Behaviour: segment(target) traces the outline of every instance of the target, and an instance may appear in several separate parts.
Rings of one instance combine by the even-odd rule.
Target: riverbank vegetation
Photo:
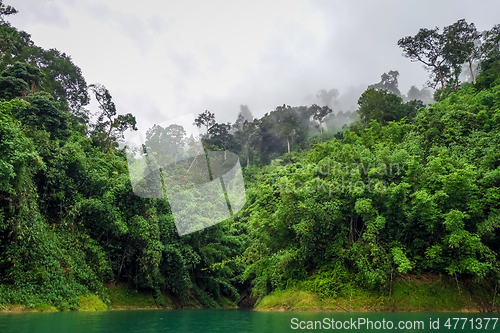
[[[280,106],[256,120],[244,105],[234,124],[219,124],[209,110],[199,114],[195,124],[207,130],[201,139],[204,149],[235,152],[242,163],[246,189],[246,206],[236,215],[211,227],[179,237],[169,204],[165,199],[136,197],[131,184],[125,150],[118,145],[125,131],[136,131],[137,121],[133,114],[120,115],[106,86],[88,83],[70,56],[55,49],[46,50],[35,45],[29,34],[3,20],[0,30],[0,302],[3,309],[15,303],[31,309],[102,309],[106,307],[226,307],[239,302],[243,292],[258,300],[261,308],[448,310],[473,307],[482,302],[482,309],[497,309],[500,278],[500,151],[500,24],[481,34],[463,19],[441,31],[424,29],[398,42],[407,57],[424,63],[431,75],[430,85],[438,88],[431,103],[429,90],[412,87],[406,96],[400,94],[397,84],[398,71],[391,71],[360,95],[357,110],[341,112],[326,105]],[[188,138],[182,128],[156,126],[148,132],[145,145],[168,144],[176,167],[188,174],[192,166],[179,160],[197,138]],[[441,277],[428,283],[404,282],[407,275]],[[94,116],[87,108],[92,94],[100,107]],[[15,9],[1,5],[1,17],[15,14]],[[334,90],[318,93],[331,102],[337,96]],[[470,82],[460,82],[463,67],[469,70]]]
[[[322,311],[355,312],[483,312],[497,312],[499,309],[493,294],[491,292],[494,286],[470,281],[460,283],[459,290],[454,279],[446,276],[429,276],[401,275],[394,284],[392,294],[390,295],[380,290],[371,290],[363,288],[351,288],[334,297],[326,297],[320,294],[309,291],[305,288],[288,288],[284,290],[277,290],[266,296],[254,308],[259,311]]]

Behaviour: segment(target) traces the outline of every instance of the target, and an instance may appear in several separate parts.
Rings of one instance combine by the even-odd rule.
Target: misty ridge
[[[199,135],[188,134],[180,124],[163,127],[155,124],[146,134],[148,142],[152,140],[164,142],[162,150],[169,149],[171,158],[175,162],[184,155],[188,155],[194,145],[199,145],[199,151],[223,151],[225,160],[228,151],[235,152],[248,168],[253,163],[262,166],[284,154],[309,149],[315,144],[334,139],[343,139],[344,131],[362,128],[374,120],[381,125],[404,120],[410,124],[417,115],[418,110],[441,100],[464,85],[475,84],[480,62],[485,56],[498,49],[498,25],[488,31],[478,32],[474,25],[462,19],[440,31],[438,27],[431,29],[423,28],[414,36],[403,37],[397,43],[403,50],[403,56],[414,62],[420,62],[429,74],[429,81],[421,89],[414,85],[404,94],[399,87],[399,73],[396,69],[385,72],[380,76],[380,81],[366,86],[351,87],[341,94],[338,88],[321,89],[314,94],[309,94],[304,97],[302,106],[281,105],[259,118],[255,118],[249,105],[242,104],[234,122],[218,123],[214,112],[207,110],[197,115],[192,124],[202,131]]]
[[[254,159],[259,158],[254,162],[266,164],[283,153],[289,153],[294,150],[307,149],[313,144],[332,138],[341,139],[343,131],[360,119],[359,109],[361,96],[365,91],[370,89],[387,92],[401,98],[402,103],[413,101],[420,101],[416,106],[421,107],[433,103],[433,89],[427,87],[419,88],[412,86],[406,95],[401,93],[398,87],[398,71],[390,71],[381,75],[381,81],[367,86],[350,87],[345,93],[340,94],[338,89],[334,88],[328,90],[322,89],[315,94],[310,94],[304,97],[304,106],[294,107],[284,104],[269,112],[260,118],[255,118],[249,106],[242,104],[234,123],[217,123],[215,113],[206,110],[198,115],[193,123],[202,133],[197,136],[172,120],[162,127],[157,124],[147,130],[145,147],[150,147],[152,141],[163,144],[150,151],[158,152],[162,151],[162,156],[168,156],[171,161],[175,162],[185,156],[193,156],[194,146],[204,147],[197,150],[197,154],[202,153],[203,149],[230,151],[237,153],[246,163],[247,168]],[[189,163],[185,168],[189,169]]]
[[[258,119],[254,117],[249,106],[242,104],[234,123],[218,124],[215,118],[215,114],[207,110],[199,114],[194,123],[198,128],[205,128],[204,133],[197,138],[203,141],[205,149],[232,150],[247,160],[247,168],[254,159],[260,165],[266,164],[281,154],[310,148],[312,144],[318,143],[331,139],[342,139],[344,130],[365,126],[374,120],[384,126],[393,121],[405,121],[411,123],[417,115],[418,110],[441,100],[464,85],[475,84],[480,62],[498,49],[499,24],[490,30],[479,32],[473,23],[467,23],[463,18],[456,22],[443,28],[442,33],[438,27],[431,29],[421,28],[415,36],[402,37],[396,42],[403,51],[402,55],[412,61],[421,63],[430,76],[427,84],[419,89],[415,84],[404,94],[399,87],[399,73],[396,69],[385,72],[380,76],[380,81],[366,86],[351,87],[341,94],[338,88],[321,89],[314,94],[309,94],[304,97],[302,106],[281,105]]]

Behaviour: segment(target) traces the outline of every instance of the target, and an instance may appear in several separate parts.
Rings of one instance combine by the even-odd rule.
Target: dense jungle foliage
[[[107,285],[124,284],[155,296],[157,304],[164,304],[166,295],[185,307],[197,302],[206,307],[221,306],[223,297],[238,301],[240,292],[250,290],[260,296],[294,285],[332,298],[352,287],[387,290],[398,274],[434,272],[452,276],[458,280],[472,279],[496,286],[500,283],[500,150],[500,84],[499,25],[481,35],[462,19],[442,32],[423,29],[415,36],[399,40],[406,56],[427,63],[433,83],[442,83],[435,96],[437,102],[426,106],[422,100],[409,98],[424,93],[413,87],[406,97],[399,94],[396,70],[382,76],[382,82],[372,85],[360,98],[357,112],[333,112],[329,106],[292,107],[284,105],[256,120],[244,105],[234,125],[215,123],[215,115],[207,110],[196,118],[196,125],[207,129],[202,139],[205,149],[235,152],[243,163],[247,200],[244,209],[225,221],[208,228],[179,237],[167,200],[141,197],[133,194],[125,151],[117,145],[126,130],[136,131],[136,118],[131,114],[118,114],[109,91],[101,84],[88,84],[70,56],[55,49],[46,50],[35,45],[28,34],[13,27],[2,18],[15,12],[14,8],[1,5],[0,38],[0,304],[23,304],[30,307],[48,303],[62,309],[78,309],[80,296],[94,294],[108,302]],[[182,128],[157,126],[148,132],[149,145],[164,134],[175,151],[181,154],[194,138],[186,138]],[[470,65],[473,83],[459,83],[462,64]],[[93,93],[99,105],[99,113],[93,116],[86,108]],[[437,57],[425,48],[441,45]],[[479,75],[474,75],[472,65],[480,62]],[[188,172],[191,165],[178,163]]]

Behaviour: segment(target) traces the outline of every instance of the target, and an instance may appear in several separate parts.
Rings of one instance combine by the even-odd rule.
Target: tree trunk
[[[438,73],[440,78],[440,80],[442,87],[443,92],[444,90],[444,80],[443,76],[441,72],[442,71],[438,69]]]
[[[113,127],[113,122],[111,117],[108,117],[109,121],[109,125],[110,127],[108,131],[106,136],[105,141],[103,144],[103,152],[104,152],[108,151],[111,145],[110,144],[110,138]]]
[[[469,59],[469,66],[472,78],[474,84],[476,84],[476,80],[473,72],[472,66],[472,62],[470,58]]]
[[[354,243],[354,237],[353,222],[353,217],[351,213],[350,225],[350,229],[351,239],[352,243]]]
[[[126,256],[126,251],[125,251],[122,256],[120,266],[117,273],[116,282],[119,282],[119,280],[121,273],[124,263]]]
[[[287,143],[288,149],[288,153],[290,153],[290,145],[289,138],[287,135]]]

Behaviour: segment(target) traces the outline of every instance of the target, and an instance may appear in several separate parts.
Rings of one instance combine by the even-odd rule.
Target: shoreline
[[[353,310],[316,308],[304,309],[287,309],[283,308],[256,308],[252,309],[244,308],[230,308],[216,309],[219,310],[233,310],[266,312],[310,312],[339,313],[343,312],[356,313],[500,313],[500,309],[489,311],[483,311],[477,308],[473,309],[466,308],[459,310],[413,310],[409,311],[397,310],[373,310],[359,309]],[[106,310],[95,311],[89,310],[75,310],[63,311],[57,310],[53,311],[49,310],[37,310],[33,308],[22,308],[16,307],[12,309],[0,310],[0,314],[12,314],[35,313],[75,312],[98,312],[121,311],[132,311],[165,310],[215,310],[213,309],[199,309],[189,308],[181,309],[165,308],[151,307],[147,308],[141,307],[123,308],[125,307],[115,308],[110,308]]]
[[[223,299],[219,309],[226,310],[251,310],[263,312],[352,312],[356,313],[395,312],[408,313],[413,312],[454,313],[500,313],[500,307],[496,299],[496,295],[492,295],[490,286],[469,281],[462,281],[459,289],[455,280],[439,276],[430,276],[418,277],[411,275],[404,275],[394,283],[391,296],[359,288],[345,290],[337,297],[325,297],[306,290],[294,289],[277,290],[263,297],[256,304],[257,296],[252,296],[245,292],[241,294],[252,300],[251,304],[239,303],[240,307],[228,299]],[[78,296],[79,309],[67,310],[62,310],[47,304],[42,304],[31,308],[20,304],[0,305],[0,313],[62,312],[69,311],[80,311],[84,312],[99,311],[200,309],[204,309],[202,305],[194,299],[188,307],[182,309],[175,298],[170,295],[163,295],[162,306],[159,306],[153,296],[131,289],[124,285],[114,286],[106,286],[109,299],[108,306],[96,295]]]

